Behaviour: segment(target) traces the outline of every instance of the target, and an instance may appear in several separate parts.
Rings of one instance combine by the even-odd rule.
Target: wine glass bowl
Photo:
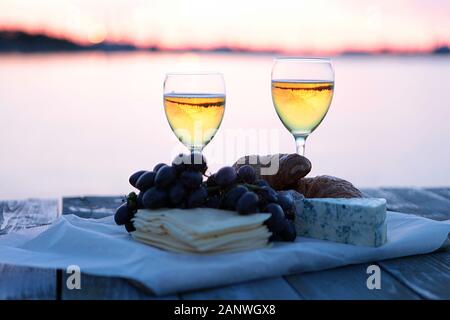
[[[330,59],[324,58],[276,58],[272,70],[271,90],[273,103],[278,116],[284,125],[293,135],[296,141],[297,153],[304,155],[304,152],[306,139],[321,123],[328,111],[332,100],[334,89],[334,71]]]
[[[216,133],[222,121],[225,109],[225,86],[222,74],[218,73],[170,73],[166,75],[164,83],[164,103],[165,113],[170,126],[177,138],[192,152],[201,152],[206,145],[210,142]]]

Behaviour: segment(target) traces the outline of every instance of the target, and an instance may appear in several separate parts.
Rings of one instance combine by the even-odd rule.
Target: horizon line
[[[301,50],[285,49],[277,47],[254,47],[238,45],[227,45],[223,44],[213,45],[191,45],[174,47],[172,46],[163,46],[155,43],[144,45],[137,44],[130,41],[118,41],[106,40],[96,43],[91,43],[70,37],[60,35],[60,36],[44,31],[30,31],[22,29],[0,26],[0,35],[8,34],[8,37],[0,37],[0,41],[6,39],[13,40],[12,35],[17,34],[31,37],[44,37],[50,40],[65,42],[74,46],[65,51],[85,50],[124,51],[148,51],[171,52],[205,52],[228,53],[252,53],[290,55],[289,54],[311,56],[309,55],[325,54],[329,56],[362,55],[416,55],[431,54],[450,53],[449,44],[436,43],[427,49],[395,48],[396,47],[380,46],[369,49],[356,46],[332,50],[324,50],[310,49],[306,48]],[[57,51],[58,47],[53,49],[48,51]],[[4,51],[0,46],[0,52]],[[20,50],[9,50],[12,51],[22,51]],[[45,48],[41,51],[47,51]]]

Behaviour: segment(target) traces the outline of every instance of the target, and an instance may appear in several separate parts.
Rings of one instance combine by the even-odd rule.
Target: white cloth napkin
[[[303,272],[327,269],[345,265],[369,262],[410,255],[428,253],[439,249],[448,239],[450,231],[450,220],[440,222],[401,213],[388,212],[388,243],[377,248],[350,245],[306,238],[298,238],[295,243],[276,243],[273,247],[244,252],[209,255],[183,254],[168,252],[134,241],[123,228],[115,225],[111,216],[99,220],[85,219],[70,215],[62,217],[46,230],[38,235],[15,234],[0,236],[0,263],[47,268],[66,268],[70,265],[78,265],[82,272],[95,275],[122,277],[139,281],[157,294],[166,294],[229,284],[250,280]]]

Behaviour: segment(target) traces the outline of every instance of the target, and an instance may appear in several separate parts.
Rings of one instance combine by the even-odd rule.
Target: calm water
[[[162,85],[165,72],[201,69],[222,71],[225,75],[227,90],[226,113],[219,132],[205,151],[214,169],[247,152],[295,152],[293,139],[280,122],[273,108],[270,92],[270,73],[272,57],[243,55],[137,54],[12,55],[0,56],[0,199],[89,194],[123,194],[129,191],[127,180],[129,173],[142,168],[152,168],[155,163],[170,160],[173,154],[183,148],[176,140],[166,121],[162,103]],[[450,57],[425,58],[338,58],[334,60],[336,75],[335,95],[329,113],[321,125],[308,139],[306,152],[313,164],[313,174],[330,174],[345,178],[360,186],[431,186],[450,185]],[[250,143],[244,148],[236,148],[245,135],[258,136],[259,146]]]

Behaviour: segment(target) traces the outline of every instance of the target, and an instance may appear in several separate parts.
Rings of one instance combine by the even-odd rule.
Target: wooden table
[[[450,250],[430,254],[383,261],[374,261],[381,269],[381,290],[369,290],[366,285],[367,276],[366,269],[369,264],[353,265],[325,271],[272,278],[191,292],[182,292],[173,295],[157,297],[135,283],[124,279],[82,275],[82,290],[70,290],[65,286],[67,274],[63,271],[20,267],[0,264],[0,299],[191,299],[450,299]],[[450,219],[450,188],[413,189],[409,188],[364,189],[365,195],[386,198],[388,202],[388,209],[418,215],[437,220]],[[21,201],[0,201],[0,235],[19,229],[28,228],[51,223],[60,213],[57,201],[32,199]],[[62,214],[75,214],[82,217],[97,218],[112,214],[121,201],[120,197],[75,197],[62,199]]]

